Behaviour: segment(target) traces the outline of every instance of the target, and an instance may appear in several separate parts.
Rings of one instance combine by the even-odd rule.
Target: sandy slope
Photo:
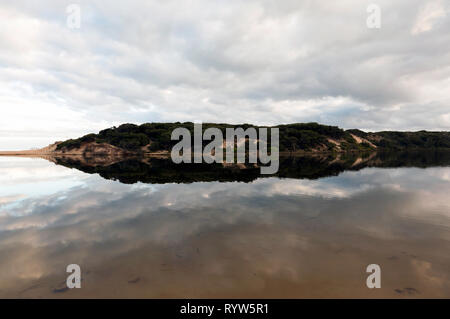
[[[31,150],[11,151],[0,151],[0,156],[17,155],[31,156],[36,155],[36,156],[53,154],[55,151],[58,144],[57,142],[46,147],[39,149],[35,150]]]

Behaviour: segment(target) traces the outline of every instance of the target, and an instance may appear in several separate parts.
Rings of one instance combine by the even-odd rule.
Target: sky
[[[246,123],[265,125],[312,121],[344,128],[358,128],[368,131],[391,130],[450,130],[450,1],[438,0],[376,0],[304,1],[300,0],[158,1],[81,1],[75,2],[56,0],[34,1],[17,0],[13,1],[0,0],[0,150],[26,149],[45,146],[55,141],[77,137],[122,123],[193,121],[199,122]],[[368,28],[367,21],[374,13],[366,10],[373,2],[380,10],[380,28]],[[76,11],[72,3],[80,10],[78,28]]]

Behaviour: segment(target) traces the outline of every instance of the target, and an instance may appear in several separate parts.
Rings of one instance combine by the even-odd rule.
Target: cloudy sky
[[[82,135],[125,122],[141,123],[156,121],[191,121],[268,124],[314,121],[346,128],[359,128],[367,130],[450,130],[450,2],[442,0],[376,0],[304,1],[300,0],[266,1],[239,0],[221,1],[77,1],[81,10],[80,28],[70,28],[72,19],[67,10],[72,1],[12,1],[0,0],[0,149],[19,149],[44,146],[54,141]],[[367,6],[373,2],[381,8],[381,29],[367,28]]]

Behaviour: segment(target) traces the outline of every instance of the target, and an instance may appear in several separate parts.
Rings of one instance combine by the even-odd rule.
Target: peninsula
[[[406,132],[389,131],[375,132],[366,132],[356,129],[345,130],[335,126],[322,125],[317,123],[297,123],[274,126],[279,129],[279,150],[281,155],[296,154],[363,152],[373,152],[379,150],[391,150],[450,149],[450,132],[432,132],[428,131]],[[170,154],[171,147],[177,142],[171,140],[171,133],[175,128],[184,127],[193,132],[195,124],[191,122],[177,123],[148,123],[140,125],[130,124],[125,124],[103,130],[96,134],[90,134],[74,139],[58,142],[38,150],[8,151],[0,152],[4,156],[43,156],[47,155],[56,156],[107,156],[118,158],[133,155],[163,156]],[[212,127],[221,129],[242,127],[244,130],[250,127],[261,128],[250,124],[233,125],[227,124],[203,123],[203,130]]]

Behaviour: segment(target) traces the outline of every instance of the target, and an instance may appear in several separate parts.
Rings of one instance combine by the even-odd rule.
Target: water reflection
[[[123,183],[130,184],[139,182],[160,184],[165,183],[184,183],[217,181],[226,182],[234,181],[245,182],[250,182],[259,178],[268,177],[268,175],[261,175],[259,166],[252,164],[175,164],[168,158],[158,158],[140,157],[124,159],[113,161],[107,157],[94,157],[88,158],[84,157],[65,156],[50,159],[59,165],[77,169],[90,174],[98,174],[106,179],[118,180]],[[440,150],[429,150],[427,151],[418,151],[387,153],[370,153],[362,154],[356,153],[344,154],[319,154],[304,156],[286,156],[280,158],[280,169],[274,176],[285,178],[315,179],[330,176],[335,176],[345,171],[356,171],[368,167],[382,167],[386,168],[405,167],[421,167],[450,166],[450,151]]]
[[[181,298],[208,297],[284,297],[289,298],[312,297],[450,297],[450,205],[448,201],[450,186],[450,167],[381,169],[372,167],[345,171],[336,176],[317,179],[303,179],[271,177],[224,183],[215,181],[186,184],[125,184],[37,159],[3,158],[0,162],[0,270],[0,297],[38,298],[119,297],[177,297]],[[73,263],[80,264],[83,274],[82,289],[65,289],[66,266]],[[366,289],[366,265],[378,263],[382,269],[382,289]]]

